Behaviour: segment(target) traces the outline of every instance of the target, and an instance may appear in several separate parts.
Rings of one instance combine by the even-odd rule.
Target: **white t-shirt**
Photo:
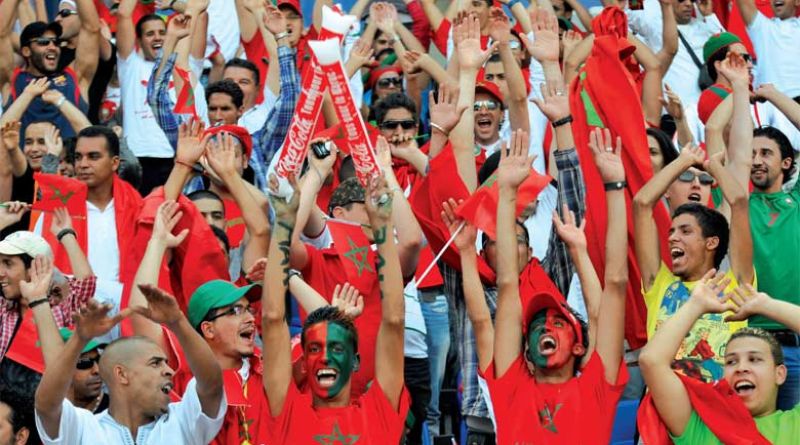
[[[168,405],[168,413],[159,417],[156,421],[139,427],[137,431],[137,437],[133,438],[128,428],[118,423],[106,410],[96,415],[85,409],[75,407],[67,400],[63,399],[58,438],[50,438],[45,431],[37,411],[35,416],[37,430],[44,445],[120,444],[155,445],[169,444],[174,445],[206,445],[217,435],[223,423],[227,407],[224,392],[216,418],[212,419],[203,414],[196,388],[196,382],[193,378],[188,384],[182,400]]]
[[[155,62],[144,60],[137,52],[133,51],[126,60],[118,53],[118,73],[121,89],[123,112],[123,125],[128,146],[136,157],[174,158],[174,151],[166,136],[157,123],[147,100],[147,85]],[[171,89],[171,97],[175,93]]]
[[[791,143],[795,151],[800,151],[800,130],[797,129],[786,116],[771,103],[767,102],[764,103],[758,102],[751,106],[751,114],[753,121],[755,127],[768,125],[777,128],[785,134]],[[703,142],[705,141],[704,132],[705,128],[699,118],[695,108],[686,110],[686,116],[690,129],[695,136],[696,140]]]
[[[209,5],[208,10],[208,23],[206,53],[206,57],[210,56],[216,49],[215,41],[219,46],[220,51],[226,62],[234,58],[239,47],[240,43],[240,28],[234,0],[212,0]]]
[[[754,82],[756,86],[767,83],[772,83],[780,91],[792,98],[800,96],[800,18],[795,17],[783,20],[777,18],[769,19],[757,11],[755,18],[747,28],[748,34],[752,42],[757,58],[757,63],[754,68],[755,77]]]
[[[238,122],[239,125],[245,127],[251,135],[263,128],[270,112],[273,108],[277,100],[277,97],[270,88],[265,86],[263,91],[264,93],[264,99],[262,103],[254,105],[253,107],[243,113]]]
[[[548,121],[539,108],[533,102],[527,102],[528,110],[528,115],[530,140],[528,154],[537,156],[533,164],[534,170],[541,174],[546,174],[546,168],[543,144]],[[511,128],[508,110],[505,110],[505,118],[499,132],[501,140],[506,141],[510,140],[512,130]],[[500,147],[493,147],[491,152],[487,150],[487,157]]]

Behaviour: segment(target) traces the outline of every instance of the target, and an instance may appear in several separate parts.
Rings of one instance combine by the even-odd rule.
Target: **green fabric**
[[[591,127],[605,128],[606,127],[599,115],[586,89],[583,86],[580,93],[582,101],[584,105],[586,115],[587,125]],[[586,72],[582,71],[580,74],[581,86],[586,78]]]
[[[86,345],[81,352],[81,354],[86,353],[99,348],[105,344],[101,344],[94,340],[90,340]],[[70,329],[63,327],[59,329],[62,340],[65,342],[69,340],[72,337],[73,333]]]
[[[712,56],[721,49],[735,43],[741,43],[741,39],[734,34],[727,32],[723,32],[712,36],[705,42],[703,49],[703,58],[706,64],[711,56]]]
[[[789,194],[783,191],[771,194],[752,192],[749,203],[751,228],[754,253],[754,265],[758,274],[758,289],[777,299],[789,302],[796,305],[800,304],[800,231],[800,180]],[[755,316],[750,321],[750,325],[767,329],[787,329],[783,325],[761,316]]]
[[[722,204],[724,201],[724,197],[723,195],[720,187],[715,187],[717,188],[712,188],[711,192],[711,196],[713,204],[715,209],[719,209],[719,208]]]
[[[773,414],[755,419],[758,430],[764,437],[775,445],[797,445],[800,434],[800,404],[789,411],[777,411]],[[691,416],[683,434],[679,437],[671,436],[675,445],[721,445],[721,443],[693,409]]]
[[[247,294],[256,284],[239,287],[232,283],[224,280],[217,279],[206,282],[195,290],[190,299],[187,311],[188,320],[193,327],[197,328],[211,309],[219,308],[231,305],[235,303]]]

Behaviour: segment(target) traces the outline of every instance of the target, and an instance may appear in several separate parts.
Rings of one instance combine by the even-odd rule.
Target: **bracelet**
[[[295,276],[301,279],[302,280],[303,278],[301,272],[295,269],[290,269],[287,273],[287,278],[290,279]]]
[[[278,33],[274,36],[276,41],[284,38],[289,36],[289,33],[286,31]]]
[[[623,181],[612,182],[606,183],[604,185],[605,191],[613,191],[622,190],[627,186],[627,182],[623,180]]]
[[[35,307],[45,303],[49,303],[49,299],[47,297],[43,297],[39,299],[29,304],[28,303],[28,308],[31,309],[35,308]]]
[[[77,235],[74,229],[70,228],[65,228],[58,232],[56,236],[57,239],[60,244],[62,242],[62,238],[70,234],[77,238]]]
[[[65,96],[62,95],[60,98],[54,105],[56,108],[60,108],[64,103],[66,100]]]
[[[187,163],[177,159],[174,160],[175,164],[181,165],[191,170],[195,169],[193,168],[195,167]]]
[[[573,122],[573,116],[569,115],[565,117],[552,122],[553,129],[563,125]]]
[[[449,137],[449,132],[445,131],[441,126],[433,122],[430,122],[430,126],[434,129],[437,130],[444,135],[444,136]]]

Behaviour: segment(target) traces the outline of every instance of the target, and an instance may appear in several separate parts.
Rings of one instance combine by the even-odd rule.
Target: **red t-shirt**
[[[402,392],[398,410],[394,409],[376,380],[364,395],[352,401],[349,406],[338,408],[314,408],[312,396],[309,392],[300,393],[292,381],[289,385],[283,408],[277,417],[267,416],[264,422],[270,432],[270,444],[304,445],[337,444],[391,445],[399,443],[403,430],[410,402],[410,398],[405,388]]]
[[[622,359],[616,385],[610,385],[604,377],[604,365],[595,351],[579,376],[561,384],[538,384],[528,370],[522,355],[515,360],[505,374],[498,379],[494,375],[494,363],[491,363],[483,375],[487,382],[497,424],[498,445],[523,443],[550,444],[609,444],[616,407],[628,378],[627,369]]]
[[[358,333],[358,352],[360,356],[360,365],[358,370],[353,373],[352,378],[351,396],[355,398],[365,393],[368,384],[374,377],[375,355],[376,340],[382,317],[381,296],[378,280],[373,272],[370,278],[369,292],[365,293],[361,290],[364,301],[364,309],[361,315],[355,319],[354,323]],[[305,281],[313,288],[322,295],[325,300],[330,302],[336,285],[342,285],[349,281],[341,259],[334,247],[319,250],[307,244],[308,263],[301,272]],[[372,270],[377,270],[376,264],[371,264]],[[306,314],[301,311],[301,318],[305,319]]]

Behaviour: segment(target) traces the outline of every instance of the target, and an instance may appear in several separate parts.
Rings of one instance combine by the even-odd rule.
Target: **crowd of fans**
[[[373,444],[800,444],[800,190],[795,163],[800,136],[800,0],[607,0],[590,11],[578,0],[355,0],[349,10],[328,0],[0,0],[0,444],[216,444],[220,445]]]

